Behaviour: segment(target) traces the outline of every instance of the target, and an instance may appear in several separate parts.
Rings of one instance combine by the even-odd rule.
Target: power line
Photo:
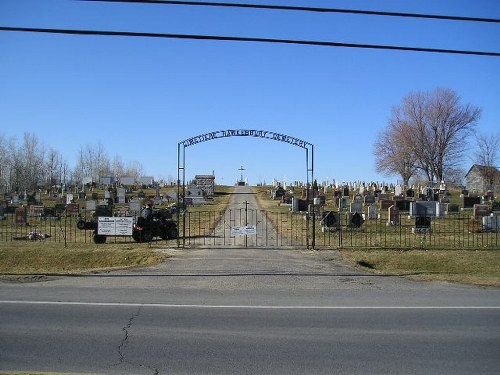
[[[324,8],[280,5],[267,5],[261,4],[239,3],[212,2],[200,1],[181,1],[159,0],[78,0],[76,1],[95,2],[133,3],[172,5],[199,6],[222,7],[243,8],[258,9],[277,10],[296,11],[326,13],[339,13],[381,16],[415,18],[473,22],[500,23],[500,19],[473,17],[452,16],[427,14],[394,12],[360,10],[329,8]]]
[[[206,40],[215,41],[251,42],[260,43],[270,43],[300,45],[353,48],[403,51],[422,52],[451,54],[472,55],[496,57],[500,57],[500,52],[493,52],[428,48],[382,45],[360,44],[323,41],[300,40],[246,37],[182,34],[137,32],[117,31],[84,30],[62,29],[30,28],[22,27],[0,27],[0,31],[43,33],[77,35],[106,36],[139,37],[177,39]]]

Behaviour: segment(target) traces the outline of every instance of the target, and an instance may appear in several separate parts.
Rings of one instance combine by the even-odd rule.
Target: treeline
[[[138,178],[143,175],[143,166],[138,161],[131,161],[126,166],[119,155],[111,159],[101,144],[84,146],[80,148],[76,164],[72,169],[61,153],[53,148],[43,145],[35,134],[25,133],[21,142],[15,138],[8,138],[0,134],[0,191],[9,192],[18,190],[44,188],[64,184],[74,184],[81,183],[85,177],[92,178],[92,181],[99,181],[99,176],[113,176],[117,177],[128,176]]]

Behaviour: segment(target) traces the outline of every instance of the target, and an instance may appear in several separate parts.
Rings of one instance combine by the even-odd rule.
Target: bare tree
[[[44,174],[44,164],[45,152],[44,148],[40,143],[36,135],[28,132],[24,134],[22,147],[18,152],[20,159],[21,168],[20,175],[22,176],[21,181],[21,186],[25,188],[32,189],[36,188],[42,182]]]
[[[401,176],[404,185],[408,186],[410,178],[417,172],[417,166],[415,158],[410,149],[404,146],[404,144],[401,140],[403,135],[404,128],[403,124],[397,123],[390,123],[388,127],[384,131],[379,134],[375,143],[373,151],[375,158],[377,172],[387,175],[397,175]]]
[[[106,176],[111,174],[111,170],[109,158],[101,143],[97,143],[96,147],[88,144],[85,148],[80,148],[77,164],[75,168],[75,177],[80,180],[84,177],[91,177],[93,181],[98,181],[100,176]]]
[[[47,153],[45,162],[46,166],[46,186],[52,186],[61,183],[61,170],[63,162],[61,154],[53,148],[50,148]]]
[[[115,155],[112,165],[113,173],[114,177],[119,179],[120,178],[125,175],[125,169],[121,156],[117,155]]]
[[[437,89],[431,92],[421,92],[411,93],[403,99],[403,103],[394,108],[389,122],[390,126],[402,129],[398,141],[416,161],[420,170],[426,175],[429,181],[439,181],[444,179],[445,170],[457,167],[460,163],[467,145],[466,140],[473,130],[481,114],[480,108],[467,104],[461,104],[460,97],[451,89]]]
[[[483,176],[490,190],[493,190],[496,183],[498,172],[497,170],[500,144],[500,132],[493,135],[488,135],[479,133],[476,138],[477,150],[475,154],[475,162],[482,167]]]
[[[137,161],[132,161],[127,164],[127,169],[126,167],[125,173],[127,176],[134,177],[137,179],[142,176],[143,176],[144,170],[143,172],[143,167],[141,163]]]

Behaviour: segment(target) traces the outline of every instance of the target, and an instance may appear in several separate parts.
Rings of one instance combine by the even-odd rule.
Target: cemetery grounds
[[[500,235],[496,232],[471,231],[471,212],[461,212],[449,217],[433,219],[431,232],[413,233],[414,220],[405,213],[401,214],[398,225],[387,225],[387,212],[380,211],[380,218],[365,221],[359,231],[348,227],[346,214],[340,213],[342,230],[331,232],[323,232],[318,216],[315,222],[315,251],[339,250],[345,260],[355,266],[374,273],[389,275],[399,275],[421,279],[451,281],[480,285],[500,287]],[[168,253],[155,250],[159,248],[176,248],[177,240],[158,240],[148,243],[136,243],[129,237],[110,237],[105,244],[95,244],[92,239],[92,231],[78,229],[76,223],[85,212],[65,213],[57,217],[28,216],[26,225],[16,225],[12,217],[0,221],[0,275],[4,278],[32,277],[37,274],[66,274],[153,265],[169,257]],[[279,232],[286,244],[296,248],[305,248],[307,232],[303,213],[292,213],[289,206],[271,198],[271,189],[268,185],[254,188],[262,211],[267,215]],[[232,186],[216,186],[215,198],[207,204],[189,207],[186,213],[189,232],[197,237],[210,236],[229,200]],[[328,198],[322,210],[338,210],[332,192],[327,192]],[[28,240],[29,233],[34,231],[48,236],[44,239]],[[452,192],[452,201],[459,201],[459,192]],[[56,204],[48,199],[43,199],[48,207]],[[146,196],[154,196],[155,191],[146,191]],[[183,233],[182,220],[178,232]],[[303,191],[296,191],[296,195],[303,195]]]

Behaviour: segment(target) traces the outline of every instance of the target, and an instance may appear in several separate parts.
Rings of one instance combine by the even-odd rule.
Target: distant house
[[[496,193],[500,193],[500,171],[494,167],[490,167],[474,164],[465,176],[466,180],[466,187],[469,192],[473,192],[482,194],[488,191],[493,191]]]

